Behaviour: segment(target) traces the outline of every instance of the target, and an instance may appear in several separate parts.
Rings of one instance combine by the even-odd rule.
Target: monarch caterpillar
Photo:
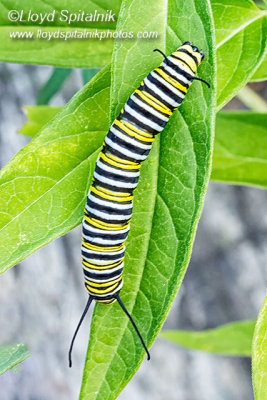
[[[122,275],[124,263],[125,244],[130,227],[129,223],[132,215],[133,197],[133,192],[137,186],[141,164],[147,157],[151,149],[155,136],[163,130],[173,112],[180,106],[193,80],[199,80],[205,83],[210,87],[207,82],[195,76],[197,69],[204,57],[203,51],[192,45],[192,42],[186,42],[168,57],[158,49],[153,50],[160,52],[164,57],[162,64],[150,73],[130,97],[119,115],[112,124],[105,138],[102,150],[97,160],[92,183],[88,195],[84,213],[82,244],[82,260],[85,283],[89,296],[86,306],[73,337],[69,352],[69,367],[72,365],[71,354],[75,338],[82,322],[93,300],[103,304],[111,304],[117,301],[130,320],[141,341],[149,360],[150,354],[135,323],[125,307],[119,295],[123,282]]]

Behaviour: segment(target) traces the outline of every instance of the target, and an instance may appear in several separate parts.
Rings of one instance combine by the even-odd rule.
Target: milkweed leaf
[[[161,332],[160,337],[173,343],[191,350],[197,350],[215,354],[236,356],[245,357],[251,357],[251,349],[253,334],[255,326],[255,321],[237,321],[213,329],[201,331],[185,331],[181,330],[165,331]]]
[[[7,347],[0,347],[0,375],[4,373],[18,364],[22,362],[27,358],[31,355],[30,354],[27,348],[22,344],[17,344]]]

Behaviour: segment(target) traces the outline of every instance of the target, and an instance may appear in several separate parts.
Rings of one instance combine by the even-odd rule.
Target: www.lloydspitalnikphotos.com
[[[67,10],[60,10],[62,11],[54,10],[50,13],[46,12],[35,12],[31,10],[26,12],[23,10],[10,10],[8,15],[9,20],[13,22],[32,22],[37,23],[41,25],[45,22],[53,22],[58,20],[65,23],[70,24],[74,22],[115,22],[116,18],[116,14],[112,10],[108,10],[107,9],[105,13],[101,13],[96,10],[92,12],[87,12],[83,10],[79,10],[78,12],[71,12]]]

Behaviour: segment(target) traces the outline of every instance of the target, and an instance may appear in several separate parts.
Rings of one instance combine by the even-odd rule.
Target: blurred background
[[[32,355],[19,366],[0,377],[0,400],[74,400],[78,398],[90,327],[91,312],[79,333],[73,354],[73,369],[68,369],[67,354],[71,339],[87,299],[83,284],[83,278],[80,260],[80,245],[81,227],[77,228],[43,248],[0,277],[0,346],[9,345],[20,342],[25,343]],[[266,267],[267,253],[267,215],[266,208],[267,192],[259,189],[222,185],[210,183],[197,232],[190,264],[181,288],[163,328],[170,329],[204,330],[237,320],[256,319],[264,298],[267,279]],[[160,400],[207,400],[249,400],[253,398],[250,359],[218,356],[185,350],[157,338],[151,350],[152,358],[148,364],[145,360],[133,379],[119,396],[119,400],[147,399]],[[1,169],[30,139],[16,133],[26,121],[21,106],[34,105],[42,87],[52,74],[54,68],[1,63],[0,68],[0,163]],[[83,84],[80,71],[74,69],[66,80],[63,87],[49,104],[55,106],[64,105]],[[267,91],[262,82],[249,86],[266,98]],[[227,105],[227,109],[244,109],[244,105],[235,98]]]

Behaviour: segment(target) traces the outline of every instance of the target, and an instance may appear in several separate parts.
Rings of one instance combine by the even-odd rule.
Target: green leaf
[[[263,60],[258,68],[250,80],[252,82],[264,81],[267,80],[267,57],[266,54]]]
[[[23,109],[25,111],[28,121],[19,131],[20,134],[25,135],[31,137],[35,136],[43,127],[46,123],[50,121],[55,115],[62,111],[63,107],[38,106],[24,106]]]
[[[160,337],[174,343],[191,350],[199,350],[211,353],[224,355],[251,357],[251,351],[252,339],[255,326],[255,321],[238,321],[236,322],[220,326],[214,329],[197,332],[177,330],[171,331],[162,331]]]
[[[214,147],[213,163],[211,176],[211,180],[222,183],[255,186],[263,188],[267,188],[267,139],[266,135],[267,115],[262,113],[242,112],[219,112],[216,118],[216,131]],[[24,107],[28,112],[27,116],[29,121],[19,132],[29,136],[34,136],[41,128],[43,124],[47,122],[59,112],[63,108],[40,106]]]
[[[0,174],[0,273],[19,262],[30,254],[59,236],[67,232],[81,222],[86,197],[97,155],[109,126],[108,119],[110,74],[108,69],[104,69],[65,106],[62,112],[46,125],[36,137],[10,161]]]
[[[264,57],[264,53],[266,46],[266,37],[267,31],[266,16],[266,12],[258,9],[251,0],[211,0],[212,8],[216,31],[217,51],[217,109],[221,108],[250,80],[260,65]]]
[[[101,68],[110,62],[113,45],[113,41],[109,39],[105,40],[94,39],[74,39],[68,40],[60,39],[48,40],[36,38],[39,27],[12,27],[0,26],[0,61],[40,65],[49,65],[58,67],[81,68]],[[63,35],[71,34],[78,28],[65,28],[43,27],[41,31],[53,34],[59,32]],[[33,32],[33,39],[10,39],[10,32]],[[93,32],[89,29],[86,29],[87,32]],[[83,33],[83,28],[78,30]],[[90,40],[90,45],[87,44]]]
[[[138,326],[145,341],[150,347],[157,335],[167,315],[185,273],[209,175],[214,101],[214,90],[210,90],[198,82],[198,85],[192,85],[185,101],[153,146],[150,156],[142,167],[140,182],[135,193],[133,217],[131,223],[131,230],[127,243],[124,277],[124,286],[121,292],[122,299]],[[200,77],[209,76],[210,82],[214,86],[213,41],[209,4],[205,1],[165,1],[144,2],[127,0],[123,2],[117,30],[127,29],[134,32],[140,29],[140,20],[147,31],[158,30],[160,37],[157,42],[141,41],[122,41],[116,44],[112,67],[111,109],[110,122],[117,115],[130,94],[151,69],[160,63],[162,57],[153,54],[153,48],[159,48],[168,54],[189,38],[205,51],[206,58],[199,70]],[[114,399],[136,372],[145,355],[139,340],[131,325],[117,303],[110,306],[96,305],[92,321],[90,341],[86,359],[80,399],[94,399],[109,400]]]
[[[258,317],[254,333],[252,348],[252,374],[253,380],[254,394],[255,400],[266,400],[267,396],[267,333],[267,295]]]
[[[217,114],[216,123],[216,127],[215,144],[213,158],[213,165],[211,179],[219,182],[246,185],[249,185],[267,188],[267,137],[266,133],[267,119],[267,114],[244,112],[222,112]]]
[[[17,344],[12,346],[6,347],[0,347],[0,375],[5,373],[8,370],[12,368],[23,361],[30,356],[30,354],[27,348],[22,344]]]
[[[61,10],[67,10],[69,16],[72,12],[78,15],[83,11],[94,14],[94,12],[106,14],[106,11],[111,9],[115,13],[117,18],[120,7],[120,0],[112,0],[112,6],[109,1],[105,0],[86,1],[86,8],[83,1],[79,0],[69,0],[66,6],[57,0],[52,4],[38,0],[33,3],[29,0],[21,0],[17,3],[0,0],[0,61],[30,64],[38,64],[42,65],[46,64],[61,67],[96,68],[100,68],[109,63],[113,46],[113,39],[107,39],[101,40],[97,38],[90,38],[90,34],[96,31],[110,30],[112,32],[115,28],[117,22],[109,22],[101,21],[95,22],[75,21],[70,23],[59,20]],[[23,11],[23,19],[28,19],[29,12],[38,14],[53,13],[55,9],[54,21],[50,22],[45,21],[40,24],[40,21],[34,22],[29,21],[23,22],[11,22],[8,17],[9,10],[14,10]],[[44,35],[48,35],[48,33],[65,35],[63,38],[54,38],[46,39],[37,37],[39,30]],[[12,31],[16,34],[21,33],[21,38],[11,38]],[[88,36],[81,39],[77,38],[80,33]],[[64,39],[66,34],[72,37],[76,34],[76,38]],[[31,35],[31,32],[33,36],[27,39],[27,35]]]
[[[37,100],[37,104],[40,105],[44,105],[49,103],[49,102],[53,97],[61,88],[73,70],[69,68],[55,68],[47,82],[44,84],[39,93]]]

